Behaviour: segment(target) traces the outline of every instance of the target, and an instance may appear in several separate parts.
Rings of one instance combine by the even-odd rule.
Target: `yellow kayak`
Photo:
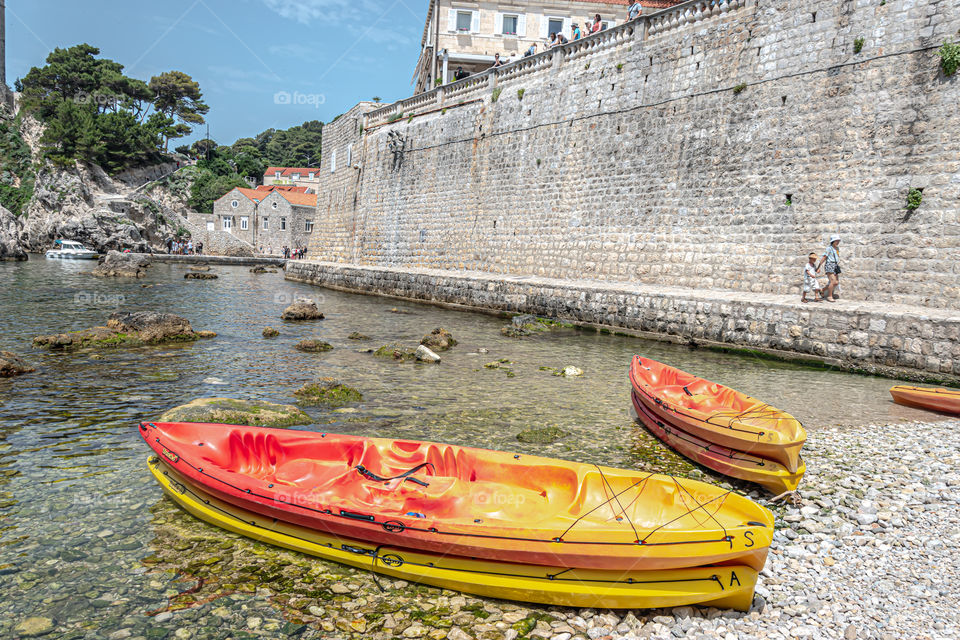
[[[400,579],[487,597],[552,605],[625,609],[701,605],[747,611],[751,605],[758,571],[743,564],[662,570],[630,571],[579,569],[508,563],[423,553],[340,538],[295,524],[290,524],[244,510],[214,498],[193,485],[157,457],[151,457],[147,465],[165,493],[187,512],[215,526],[264,542]]]

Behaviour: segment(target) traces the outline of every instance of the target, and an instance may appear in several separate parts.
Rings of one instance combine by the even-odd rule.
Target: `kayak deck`
[[[758,571],[746,565],[715,566],[653,571],[606,571],[495,562],[425,553],[341,538],[257,514],[217,499],[206,493],[156,456],[148,462],[149,469],[166,494],[187,512],[211,524],[257,540],[392,577],[481,596],[560,606],[619,608],[655,608],[698,604],[747,611],[752,602]]]

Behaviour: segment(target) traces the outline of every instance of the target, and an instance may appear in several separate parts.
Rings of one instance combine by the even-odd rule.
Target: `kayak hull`
[[[898,385],[889,389],[895,403],[903,405],[957,415],[960,414],[960,390],[941,388],[925,388],[902,385]]]
[[[632,362],[629,374],[634,391],[649,411],[664,421],[706,441],[734,450],[777,461],[793,473],[799,469],[801,449],[806,439],[806,433],[799,421],[789,414],[737,391],[703,379],[656,361],[635,356]]]
[[[144,423],[139,427],[146,442],[169,465],[210,496],[260,514],[336,536],[428,552],[497,561],[604,570],[670,569],[733,562],[762,569],[772,537],[773,515],[743,496],[697,481],[537,457],[438,444],[242,426],[195,423]]]
[[[567,568],[493,562],[474,559],[429,554],[337,537],[260,515],[210,496],[160,459],[153,457],[148,463],[149,469],[168,497],[190,514],[210,524],[256,540],[391,577],[481,596],[558,606],[618,608],[652,608],[694,605],[749,610],[757,577],[757,570],[745,565],[715,566],[656,571],[623,571],[571,570]]]
[[[718,446],[687,433],[675,425],[664,422],[649,411],[634,392],[632,396],[633,405],[639,420],[654,436],[682,455],[718,473],[758,484],[778,495],[785,492],[795,490],[805,472],[805,463],[801,462],[798,470],[792,474],[780,463]]]

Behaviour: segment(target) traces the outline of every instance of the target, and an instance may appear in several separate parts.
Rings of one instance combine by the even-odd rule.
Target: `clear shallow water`
[[[244,621],[248,610],[276,618],[281,626],[267,634],[325,634],[318,621],[301,614],[309,599],[280,570],[305,562],[294,554],[274,552],[266,576],[249,568],[249,557],[272,553],[190,519],[163,500],[144,465],[147,453],[134,425],[196,397],[223,396],[292,403],[294,389],[318,376],[335,376],[362,391],[366,399],[346,413],[307,407],[317,423],[309,428],[372,435],[426,439],[555,456],[582,461],[685,473],[692,467],[661,448],[630,420],[627,369],[631,355],[639,352],[741,390],[795,414],[811,429],[827,424],[861,425],[929,418],[929,414],[890,403],[888,391],[891,381],[629,338],[563,329],[520,340],[500,336],[501,318],[323,290],[282,280],[282,274],[255,275],[240,267],[213,267],[218,281],[185,281],[186,265],[154,265],[141,281],[102,280],[81,274],[93,265],[36,260],[25,263],[0,263],[0,348],[24,354],[39,371],[0,384],[0,638],[26,616],[49,617],[63,637],[101,637],[124,627],[134,636],[162,637],[189,623],[211,637],[232,635],[214,611],[226,605]],[[218,337],[188,345],[103,351],[101,361],[86,354],[52,354],[30,349],[32,336],[100,325],[116,309],[169,311],[188,318],[196,329],[216,330]],[[357,350],[395,342],[413,344],[438,325],[449,329],[460,343],[437,366],[384,361]],[[317,298],[327,319],[315,323],[284,324],[278,316],[295,295]],[[523,429],[556,426],[572,434],[550,445],[522,444],[515,437]],[[311,560],[319,584],[347,575],[366,584],[370,577]],[[304,355],[291,346],[304,337],[319,337],[335,345],[333,352]],[[562,379],[539,367],[581,367],[584,377]],[[280,329],[281,337],[265,341],[259,334],[266,324]],[[485,369],[483,364],[502,358],[512,361],[508,369]],[[209,572],[197,595],[177,596]],[[214,588],[217,570],[237,583]],[[346,339],[353,330],[372,336],[368,343]],[[283,593],[287,587],[304,601],[293,607]],[[254,582],[280,594],[256,596]],[[174,604],[185,609],[171,618],[165,614]],[[417,594],[405,592],[391,600],[416,599]],[[370,595],[370,611],[383,604]]]

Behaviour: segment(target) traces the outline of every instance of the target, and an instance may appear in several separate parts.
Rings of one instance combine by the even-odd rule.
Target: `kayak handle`
[[[345,517],[358,520],[362,520],[371,522],[375,521],[375,517],[372,515],[340,510],[340,515]]]

